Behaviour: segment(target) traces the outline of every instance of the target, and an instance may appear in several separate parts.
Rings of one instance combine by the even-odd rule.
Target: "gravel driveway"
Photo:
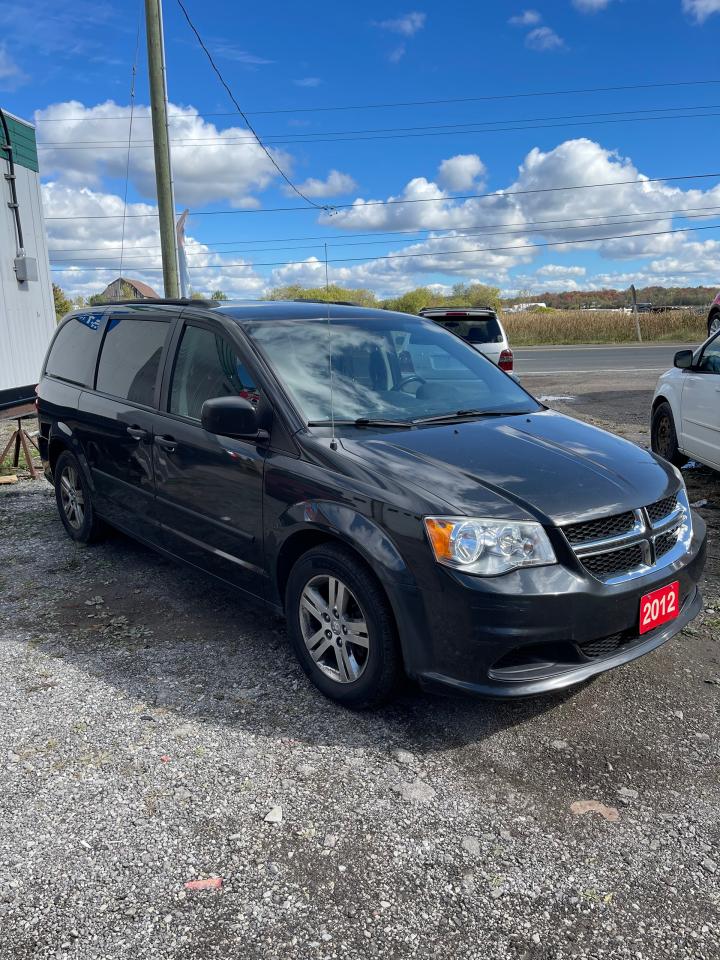
[[[709,958],[720,957],[720,770],[720,476],[704,470],[687,471],[690,495],[712,527],[705,613],[681,635],[655,653],[568,694],[511,704],[439,699],[408,688],[397,704],[373,715],[354,715],[332,705],[311,689],[287,648],[282,624],[225,592],[204,576],[173,564],[117,534],[91,549],[76,546],[63,534],[50,488],[42,480],[0,489],[0,693],[4,716],[0,739],[0,959],[145,960],[380,958]],[[647,383],[619,399],[617,386],[584,376],[579,383],[530,382],[536,392],[576,397],[559,406],[645,441]],[[186,882],[213,879],[210,889],[185,889]]]

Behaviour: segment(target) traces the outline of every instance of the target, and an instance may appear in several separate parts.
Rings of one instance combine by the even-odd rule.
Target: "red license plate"
[[[676,618],[679,612],[679,582],[675,582],[656,590],[642,597],[640,603],[640,626],[639,631],[641,635]]]

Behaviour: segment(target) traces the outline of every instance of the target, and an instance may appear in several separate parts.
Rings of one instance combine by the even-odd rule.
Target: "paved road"
[[[563,373],[607,373],[613,371],[644,371],[658,374],[672,366],[673,358],[676,351],[688,346],[687,344],[656,343],[619,345],[526,347],[514,349],[516,372],[521,375],[549,375]]]

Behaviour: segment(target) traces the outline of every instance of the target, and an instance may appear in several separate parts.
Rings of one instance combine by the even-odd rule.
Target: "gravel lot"
[[[513,704],[438,699],[409,688],[395,705],[373,715],[353,715],[333,706],[310,688],[287,648],[282,623],[230,596],[207,578],[168,562],[118,534],[93,548],[78,548],[63,534],[49,486],[42,480],[0,488],[0,693],[5,719],[0,732],[0,957],[4,960],[159,958],[447,958],[713,958],[720,956],[720,769],[720,475],[698,468],[686,471],[690,494],[712,528],[704,614],[680,636],[653,654],[565,695]],[[603,377],[527,378],[536,394],[575,397],[551,404],[646,443],[646,413],[654,378],[625,389]],[[186,881],[222,878],[215,890],[185,890]]]

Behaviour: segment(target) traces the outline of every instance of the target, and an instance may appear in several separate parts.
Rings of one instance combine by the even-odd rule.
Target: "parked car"
[[[681,466],[691,458],[720,471],[720,328],[695,352],[689,349],[675,353],[674,367],[659,377],[653,401],[651,427],[651,444],[654,451],[677,466]]]
[[[720,292],[716,297],[711,306],[708,317],[708,335],[712,335],[714,333],[720,332]]]
[[[705,561],[706,526],[690,509],[681,474],[668,463],[611,434],[549,410],[475,349],[431,320],[387,311],[306,303],[264,302],[239,306],[187,301],[136,301],[69,315],[56,332],[37,389],[41,455],[66,532],[76,541],[92,542],[108,524],[164,553],[212,574],[226,585],[286,616],[292,646],[304,670],[323,693],[355,709],[373,706],[389,697],[404,671],[429,689],[515,698],[567,687],[647,653],[670,639],[702,609],[698,583]]]
[[[512,374],[514,363],[513,353],[509,345],[507,335],[497,314],[494,310],[487,308],[443,307],[439,308],[424,308],[419,311],[420,316],[430,319],[459,336],[505,371]]]

